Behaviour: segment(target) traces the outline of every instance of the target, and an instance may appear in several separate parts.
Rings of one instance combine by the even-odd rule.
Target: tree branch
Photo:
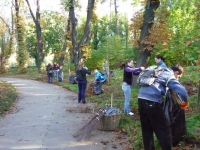
[[[88,0],[87,16],[86,25],[85,24],[84,34],[81,40],[78,45],[79,48],[82,44],[87,42],[89,37],[90,31],[90,23],[92,18],[94,6],[95,0]]]
[[[31,15],[35,24],[36,24],[36,19],[33,13],[28,0],[24,0],[26,1]]]

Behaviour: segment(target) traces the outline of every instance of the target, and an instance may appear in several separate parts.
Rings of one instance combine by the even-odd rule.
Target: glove
[[[189,107],[189,103],[187,102],[183,102],[180,104],[181,108],[181,109],[185,109]]]

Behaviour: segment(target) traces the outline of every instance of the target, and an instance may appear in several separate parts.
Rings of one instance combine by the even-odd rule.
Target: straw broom
[[[103,116],[106,110],[106,107],[104,107],[100,109],[99,110],[91,120],[84,126],[78,131],[73,135],[76,139],[77,138],[78,141],[83,141],[89,138],[91,134],[91,132],[95,129],[97,121]]]

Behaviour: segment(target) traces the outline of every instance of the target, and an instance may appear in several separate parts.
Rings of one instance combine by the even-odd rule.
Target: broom
[[[106,106],[100,109],[99,110],[91,120],[84,126],[73,135],[76,139],[77,138],[78,141],[83,141],[89,138],[91,134],[91,132],[95,129],[97,121],[103,116],[106,110]]]

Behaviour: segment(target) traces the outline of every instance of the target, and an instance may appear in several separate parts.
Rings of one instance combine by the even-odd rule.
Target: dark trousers
[[[81,102],[81,100],[84,104],[86,102],[85,99],[85,94],[87,83],[87,81],[85,80],[82,80],[78,81],[78,102]]]
[[[52,83],[52,80],[53,76],[54,75],[50,74],[48,76],[48,83]]]
[[[153,133],[155,133],[156,136],[159,141],[160,147],[161,145],[162,150],[172,150],[172,141],[171,130],[168,122],[166,118],[162,107],[160,103],[158,103],[142,99],[138,99],[138,104],[140,116],[141,126],[143,139],[144,149],[147,150],[155,150],[154,145]]]

